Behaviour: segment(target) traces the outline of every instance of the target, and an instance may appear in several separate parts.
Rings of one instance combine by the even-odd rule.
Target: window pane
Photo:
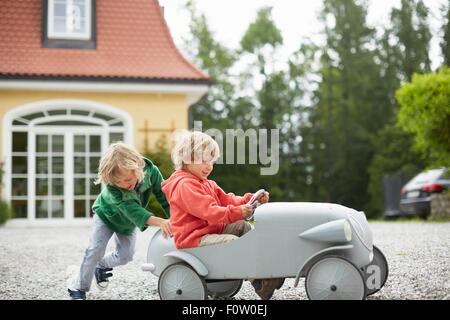
[[[36,173],[39,174],[47,174],[48,172],[48,157],[36,157]]]
[[[65,115],[67,114],[67,110],[49,110],[46,112],[50,115]]]
[[[37,113],[31,114],[24,116],[21,117],[28,120],[32,120],[37,118],[44,117],[44,114],[41,112]]]
[[[12,200],[11,203],[11,207],[13,211],[13,217],[16,218],[27,218],[27,200]]]
[[[48,195],[48,179],[46,178],[36,178],[36,195]]]
[[[123,133],[110,133],[110,143],[121,141],[125,140],[124,139]]]
[[[13,178],[12,181],[12,188],[11,192],[12,196],[18,196],[27,195],[27,179],[25,178]]]
[[[92,217],[94,213],[93,212],[92,207],[95,201],[95,199],[91,199],[89,205],[90,205],[89,208],[89,214],[90,212],[89,216]]]
[[[49,200],[47,199],[43,200],[36,200],[36,218],[48,218]]]
[[[81,115],[86,116],[90,114],[90,112],[89,111],[81,110],[71,110],[71,114],[74,115]]]
[[[114,119],[114,118],[104,114],[96,113],[92,116],[98,118],[108,121],[109,121],[113,119]]]
[[[36,138],[36,148],[37,152],[47,152],[48,150],[48,136],[46,135],[37,135]]]
[[[27,157],[23,157],[16,156],[12,157],[12,173],[27,173]]]
[[[75,200],[74,203],[74,214],[75,218],[85,218],[86,216],[86,205],[85,200]]]
[[[65,17],[54,17],[54,32],[57,33],[65,33],[66,31],[66,21]]]
[[[52,195],[64,195],[64,179],[60,178],[54,178],[56,179],[52,179]]]
[[[100,159],[100,157],[90,157],[90,173],[96,174],[98,172],[98,168]]]
[[[52,157],[52,173],[59,174],[63,174],[64,172],[64,158],[62,157]]]
[[[90,136],[90,152],[100,152],[101,150],[101,141],[100,136]]]
[[[55,3],[54,8],[54,15],[57,16],[65,16],[65,12],[66,8],[65,9],[65,4],[63,4]]]
[[[53,135],[52,138],[52,151],[55,152],[64,152],[64,136],[62,135]]]
[[[90,126],[100,126],[99,124],[82,121],[70,120],[61,120],[59,121],[52,121],[40,123],[39,125],[45,125],[64,126],[68,125],[77,126],[83,126],[81,125]]]
[[[84,152],[86,151],[85,144],[85,136],[76,135],[74,138],[74,145],[75,143],[74,150],[76,152]]]
[[[75,195],[84,195],[86,194],[85,183],[85,179],[81,178],[82,179],[76,178],[74,180],[74,191]]]
[[[96,184],[93,183],[93,181],[91,181],[90,186],[90,195],[98,195],[101,191],[101,184],[96,185]]]
[[[84,157],[74,157],[74,172],[77,173],[86,173],[86,166],[85,161],[86,163],[86,158]]]
[[[13,152],[26,152],[27,150],[27,140],[28,134],[25,132],[14,132],[12,138],[13,142],[12,149]]]
[[[60,199],[56,200],[52,200],[52,218],[63,218],[64,216],[64,201]]]

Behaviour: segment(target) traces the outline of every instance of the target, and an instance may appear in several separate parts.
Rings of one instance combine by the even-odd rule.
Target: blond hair
[[[172,151],[171,156],[173,162],[176,170],[183,168],[183,165],[195,163],[196,164],[207,162],[214,162],[220,157],[220,150],[216,141],[208,135],[204,133],[196,131],[181,131],[175,139],[177,141],[175,146]]]
[[[133,170],[138,181],[142,181],[145,175],[144,170],[145,163],[140,153],[132,146],[121,142],[117,142],[110,145],[101,159],[99,164],[97,180],[93,183],[98,184],[102,183],[107,184],[113,184],[112,179],[117,177],[121,170]]]

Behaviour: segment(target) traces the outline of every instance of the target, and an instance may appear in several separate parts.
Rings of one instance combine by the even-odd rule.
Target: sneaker
[[[71,300],[86,300],[86,293],[84,291],[78,290],[74,290],[68,289],[69,295]]]
[[[276,289],[280,289],[283,285],[285,281],[285,278],[277,278],[278,282],[278,284],[276,288]]]
[[[99,289],[103,291],[104,289],[105,291],[109,284],[109,282],[108,278],[112,276],[113,275],[110,271],[114,270],[111,268],[98,268],[98,266],[95,270],[95,274],[96,284]]]
[[[275,278],[271,279],[257,279],[251,282],[258,296],[263,300],[269,300],[272,296],[275,290],[281,288],[284,282],[284,278]]]

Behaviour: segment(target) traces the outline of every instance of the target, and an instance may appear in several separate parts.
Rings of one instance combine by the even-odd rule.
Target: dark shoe
[[[252,284],[255,289],[255,291],[259,297],[263,300],[269,300],[272,296],[275,290],[280,288],[285,280],[282,278],[274,278],[272,279],[261,279],[263,280],[258,279],[252,282]]]
[[[71,300],[86,300],[86,293],[84,291],[78,290],[74,290],[68,289],[69,295]]]
[[[285,278],[278,278],[279,283],[278,284],[276,288],[276,289],[280,289],[283,285],[285,281]]]
[[[260,279],[255,279],[250,281],[252,285],[253,286],[255,291],[260,290],[261,290],[262,286],[262,280]]]
[[[96,268],[95,271],[95,275],[96,283],[97,287],[101,290],[106,290],[109,284],[109,282],[108,278],[112,276],[113,275],[110,271],[114,270],[111,268]]]

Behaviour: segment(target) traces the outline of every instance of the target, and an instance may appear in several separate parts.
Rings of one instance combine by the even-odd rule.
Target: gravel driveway
[[[86,227],[42,228],[32,228],[0,227],[0,300],[9,299],[67,299],[65,270],[70,265],[79,266],[83,256],[84,250],[88,243],[90,229]],[[390,274],[385,288],[368,299],[450,299],[450,223],[390,222],[375,222],[370,224],[374,234],[375,243],[384,253],[389,263]],[[146,250],[149,239],[149,232],[139,233],[135,258],[129,265],[116,268],[108,291],[101,292],[93,285],[87,299],[159,299],[157,291],[157,277],[140,269],[141,264],[145,262]],[[272,299],[287,300],[307,299],[303,279],[297,288],[293,288],[294,279],[287,279],[283,287],[276,291]],[[245,282],[235,299],[258,299],[249,282]]]

